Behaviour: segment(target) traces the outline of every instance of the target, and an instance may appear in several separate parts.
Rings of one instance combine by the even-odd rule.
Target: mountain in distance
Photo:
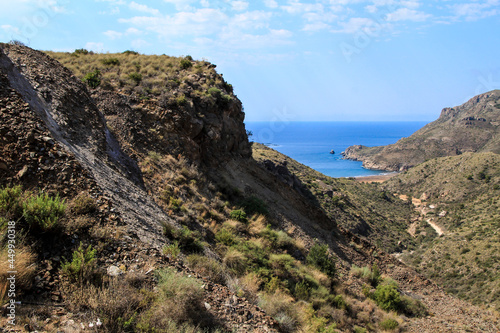
[[[402,171],[433,158],[458,155],[468,152],[489,152],[500,153],[500,90],[495,90],[474,97],[462,105],[452,108],[444,108],[437,120],[428,124],[407,138],[403,138],[393,144],[385,146],[369,147],[358,145],[348,147],[343,153],[344,158],[363,162],[363,166],[370,169],[397,171]]]

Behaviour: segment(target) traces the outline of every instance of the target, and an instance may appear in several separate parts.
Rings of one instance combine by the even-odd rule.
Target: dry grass
[[[10,267],[8,248],[5,246],[0,249],[0,302],[4,302],[7,296],[9,287],[9,283],[7,279],[10,276],[9,271],[16,271],[15,277],[16,277],[15,283],[17,292],[31,288],[36,271],[36,256],[30,249],[18,242],[15,252],[15,258],[14,266]]]

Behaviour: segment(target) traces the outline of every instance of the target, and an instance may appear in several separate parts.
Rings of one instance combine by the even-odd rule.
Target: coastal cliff
[[[476,96],[462,105],[452,108],[444,108],[437,120],[428,124],[407,138],[403,138],[394,144],[386,146],[370,147],[358,145],[348,147],[343,153],[344,158],[363,162],[364,167],[371,169],[394,171],[403,171],[427,160],[445,156],[455,156],[467,152],[489,152],[500,153],[500,93],[500,89]]]

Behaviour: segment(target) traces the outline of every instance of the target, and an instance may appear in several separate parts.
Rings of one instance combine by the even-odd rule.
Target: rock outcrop
[[[408,138],[403,138],[396,143],[388,146],[369,147],[357,145],[349,147],[343,152],[344,158],[363,162],[363,166],[370,169],[397,171],[402,171],[432,158],[447,156],[455,156],[467,152],[489,152],[500,153],[500,95],[500,90],[495,90],[475,97],[457,107],[443,109],[439,118],[435,121],[428,124]]]

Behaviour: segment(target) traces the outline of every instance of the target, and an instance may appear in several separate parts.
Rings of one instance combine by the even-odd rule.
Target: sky
[[[254,0],[134,0],[0,0],[0,41],[18,40],[35,49],[71,52],[81,47],[98,52],[120,52],[134,50],[144,54],[190,55],[194,58],[213,62],[243,103],[247,121],[431,121],[438,118],[442,108],[459,105],[478,94],[500,88],[500,0],[427,1],[411,0]]]

